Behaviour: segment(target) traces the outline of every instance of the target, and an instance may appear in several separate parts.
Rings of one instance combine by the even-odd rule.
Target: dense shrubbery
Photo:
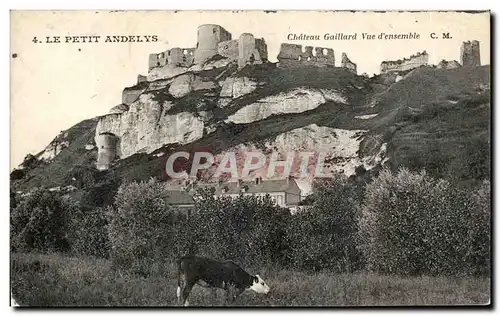
[[[195,253],[211,257],[232,259],[237,262],[249,264],[258,263],[282,263],[283,243],[287,220],[290,215],[289,211],[273,205],[273,203],[269,197],[261,198],[250,196],[241,196],[235,199],[227,198],[214,198],[211,190],[202,190],[198,193],[195,212],[185,223],[177,242],[179,254]]]
[[[44,189],[39,189],[31,191],[30,195],[16,202],[16,207],[11,210],[10,218],[11,222],[10,232],[11,240],[11,248],[16,251],[30,251],[34,250],[43,252],[50,251],[64,251],[68,250],[69,246],[66,236],[67,228],[66,221],[69,215],[74,209],[74,205],[57,194]]]
[[[111,248],[110,255],[114,265],[118,267],[128,268],[140,272],[147,273],[153,262],[162,262],[173,249],[175,232],[173,223],[175,215],[168,202],[168,192],[164,184],[152,179],[147,182],[133,183],[121,185],[115,197],[114,204],[107,209],[108,220],[108,231]]]
[[[231,259],[245,266],[273,264],[304,270],[348,272],[363,268],[381,273],[442,275],[449,274],[488,274],[490,265],[490,184],[486,181],[478,189],[466,191],[443,180],[436,180],[424,172],[414,173],[402,168],[397,174],[385,169],[373,178],[367,173],[350,178],[340,177],[316,182],[309,204],[295,215],[275,205],[269,197],[263,198],[242,195],[236,198],[215,198],[209,189],[198,191],[194,210],[189,215],[186,209],[175,210],[169,203],[169,194],[164,183],[155,180],[121,185],[111,205],[105,208],[91,207],[87,203],[77,204],[55,192],[38,189],[25,198],[14,198],[15,207],[11,212],[11,234],[13,250],[28,251],[71,250],[76,254],[111,258],[114,266],[142,273],[158,272],[176,257],[188,254],[202,255],[220,259]]]
[[[70,243],[72,252],[77,255],[86,255],[107,258],[109,255],[110,247],[107,228],[107,221],[104,208],[88,209],[81,207],[74,211],[69,220],[69,229],[68,233],[70,237]]]
[[[359,229],[360,237],[360,248],[363,252],[367,263],[367,269],[383,273],[410,274],[429,274],[433,275],[456,274],[487,271],[488,246],[483,243],[489,238],[488,218],[485,214],[489,214],[488,206],[489,202],[485,192],[489,191],[486,184],[482,191],[475,195],[462,191],[443,180],[437,180],[430,177],[424,172],[417,174],[402,168],[396,175],[386,169],[366,187],[364,202],[361,208]]]
[[[353,271],[359,267],[360,259],[356,246],[357,224],[357,206],[361,197],[357,188],[359,184],[349,180],[345,177],[338,176],[337,178],[316,182],[314,186],[315,195],[313,204],[292,217],[287,228],[287,240],[289,249],[288,256],[291,265],[300,269],[310,269],[314,270],[327,269],[338,272]]]

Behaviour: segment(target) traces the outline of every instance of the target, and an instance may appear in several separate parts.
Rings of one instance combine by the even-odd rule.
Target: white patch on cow
[[[188,307],[189,306],[189,302],[187,298],[184,304],[185,307]]]
[[[267,294],[270,290],[269,286],[265,283],[265,282],[259,275],[255,275],[256,278],[257,276],[257,280],[250,286],[250,289],[258,293]]]
[[[177,290],[177,298],[180,299],[181,295],[181,289],[178,285]]]

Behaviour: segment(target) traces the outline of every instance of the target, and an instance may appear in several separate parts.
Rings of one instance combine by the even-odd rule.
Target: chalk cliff
[[[311,89],[300,87],[290,91],[281,93],[263,98],[242,108],[232,115],[227,118],[229,122],[242,124],[261,120],[273,115],[289,113],[299,113],[314,109],[328,101],[334,101],[340,103],[347,103],[346,98],[339,92],[323,89]]]
[[[185,144],[203,137],[204,123],[202,119],[189,112],[182,112],[175,114],[167,114],[167,112],[173,104],[167,101],[163,103],[154,100],[152,94],[142,94],[138,100],[131,104],[130,109],[121,113],[115,113],[106,115],[100,118],[96,128],[96,141],[103,133],[110,133],[119,138],[119,144],[117,148],[117,157],[124,158],[139,152],[144,152],[149,153],[167,144],[179,143]],[[180,90],[174,90],[179,93]]]

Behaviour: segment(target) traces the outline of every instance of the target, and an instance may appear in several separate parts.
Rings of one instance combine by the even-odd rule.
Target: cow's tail
[[[182,262],[182,258],[180,258],[176,261],[177,267],[177,297],[180,302],[181,299],[181,275],[182,273],[181,268]]]

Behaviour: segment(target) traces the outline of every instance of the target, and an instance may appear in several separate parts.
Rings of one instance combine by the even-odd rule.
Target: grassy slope
[[[95,129],[98,121],[98,117],[93,119],[85,120],[75,125],[67,130],[68,135],[67,139],[70,143],[68,147],[62,150],[60,154],[55,157],[50,163],[43,163],[33,169],[28,171],[26,175],[23,179],[13,182],[13,185],[16,190],[25,190],[39,186],[52,187],[72,184],[70,174],[76,169],[91,169],[93,173],[95,169],[94,164],[97,157],[97,149],[89,150],[84,149],[86,144],[91,144],[95,145],[94,136],[95,138]]]
[[[313,274],[273,268],[268,268],[258,271],[272,289],[269,295],[264,296],[247,291],[236,301],[234,305],[251,306],[357,306],[431,305],[484,304],[488,303],[490,296],[490,279],[467,277],[462,278],[444,277],[402,277],[371,274],[336,274],[325,272]],[[20,305],[31,306],[172,306],[176,304],[176,280],[175,265],[168,263],[155,276],[141,277],[115,271],[107,260],[91,258],[71,258],[58,255],[13,254],[11,275],[13,296]],[[190,300],[192,306],[223,305],[223,293],[219,290],[215,299],[207,289],[195,287]],[[39,261],[39,268],[36,267],[35,261]]]
[[[382,125],[377,129],[385,132],[389,144],[388,149],[391,167],[407,166],[416,169],[425,168],[430,169],[435,176],[446,177],[462,172],[459,165],[480,163],[476,160],[484,159],[482,168],[489,164],[489,157],[470,157],[469,152],[476,151],[475,147],[489,147],[490,139],[490,123],[491,117],[489,80],[490,67],[480,67],[472,70],[467,69],[439,70],[421,69],[405,80],[397,83],[391,87],[391,92],[384,95],[383,101],[398,110],[389,124]],[[466,178],[489,174],[489,169],[462,176]]]

